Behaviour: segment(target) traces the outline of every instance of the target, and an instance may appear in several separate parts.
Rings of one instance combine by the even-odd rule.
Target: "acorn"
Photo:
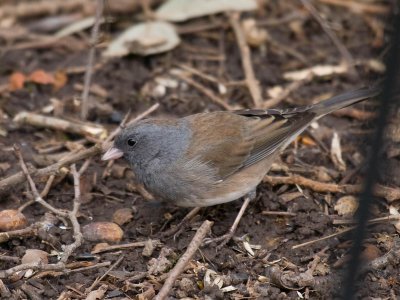
[[[121,240],[123,236],[123,232],[121,228],[117,224],[110,222],[96,222],[85,225],[82,229],[82,233],[84,238],[89,241],[96,242],[108,242],[115,243]]]
[[[24,228],[27,226],[28,222],[26,218],[22,213],[17,210],[11,209],[7,210],[0,211],[0,231],[10,231]]]

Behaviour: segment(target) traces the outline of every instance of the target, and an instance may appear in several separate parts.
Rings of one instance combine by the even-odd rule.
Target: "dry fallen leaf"
[[[390,215],[395,216],[396,216],[400,217],[400,214],[398,210],[394,205],[390,205],[389,207],[389,211]],[[400,218],[399,221],[395,222],[394,225],[398,233],[400,233]]]
[[[53,87],[54,85],[54,90],[57,91],[66,85],[68,78],[65,72],[61,71],[57,71],[54,75],[54,80]]]
[[[19,72],[15,72],[10,76],[9,81],[9,87],[11,91],[19,90],[23,88],[26,80],[26,76],[23,73]]]
[[[257,24],[255,19],[246,19],[242,21],[242,26],[245,36],[246,40],[249,45],[254,47],[258,47],[266,43],[267,39],[268,39],[268,35],[267,31],[263,28],[257,27]]]
[[[334,164],[339,171],[346,171],[346,165],[342,157],[342,153],[339,135],[336,131],[334,131],[331,144],[331,159]]]
[[[48,253],[44,251],[36,249],[27,249],[25,255],[22,257],[21,262],[23,264],[37,263],[38,264],[48,264]],[[29,269],[25,272],[24,277],[27,278],[31,277],[34,271],[31,269]]]
[[[342,216],[350,216],[354,215],[354,214],[357,209],[359,204],[357,199],[353,196],[349,195],[350,196],[346,196],[339,198],[334,207],[335,211],[337,211],[338,214]]]
[[[22,264],[33,263],[38,263],[40,262],[46,264],[48,263],[48,253],[44,251],[36,249],[27,249],[25,254],[22,258],[21,261]]]
[[[45,85],[48,84],[54,84],[54,82],[55,80],[53,75],[43,70],[40,69],[33,72],[28,76],[28,80],[32,82],[37,84],[41,84]]]
[[[185,0],[169,0],[160,6],[155,12],[156,17],[163,20],[177,22],[185,21],[193,18],[215,14],[227,11],[248,11],[257,9],[257,0],[193,0],[189,1]]]
[[[113,41],[109,45],[103,54],[105,57],[117,57],[126,55],[131,53],[145,56],[164,52],[168,51],[176,47],[180,43],[180,39],[176,31],[174,26],[166,22],[158,21],[150,22],[135,24],[127,29]]]
[[[113,215],[113,222],[121,226],[131,221],[133,217],[133,213],[132,209],[128,208],[123,208],[116,210]]]

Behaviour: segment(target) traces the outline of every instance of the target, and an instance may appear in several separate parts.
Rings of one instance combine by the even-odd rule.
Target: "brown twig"
[[[80,230],[80,225],[77,219],[77,216],[80,205],[80,186],[79,188],[80,175],[77,171],[74,163],[71,167],[71,170],[74,181],[74,195],[73,207],[71,211],[66,211],[55,208],[49,204],[41,197],[33,180],[27,168],[20,151],[16,146],[15,148],[15,152],[18,157],[23,173],[27,178],[30,187],[35,201],[61,218],[69,218],[72,226],[74,242],[65,246],[59,262],[54,264],[44,264],[41,262],[22,264],[6,270],[0,271],[0,278],[5,278],[16,272],[29,269],[36,270],[65,270],[65,264],[74,251],[82,244],[83,238],[82,234]]]
[[[245,75],[248,88],[252,97],[253,103],[256,107],[261,107],[262,103],[262,94],[259,83],[255,76],[253,68],[251,59],[251,55],[249,47],[247,44],[242,28],[239,22],[239,18],[240,14],[238,13],[230,13],[229,16],[229,20],[235,34],[240,51],[241,55],[242,64]]]
[[[306,78],[298,81],[294,81],[284,88],[282,92],[277,96],[267,100],[263,102],[262,107],[262,108],[266,109],[275,107],[277,105],[282,101],[286,99],[290,94],[298,89],[302,86],[309,82],[312,78],[312,74],[310,72]]]
[[[87,118],[89,105],[89,99],[88,99],[91,80],[93,72],[93,68],[95,57],[95,53],[96,45],[98,41],[99,30],[101,18],[103,14],[104,4],[104,0],[98,0],[97,3],[95,17],[95,22],[92,28],[91,35],[91,47],[89,51],[88,61],[87,68],[85,73],[84,82],[84,87],[81,98],[82,98],[81,114],[81,118],[84,120]]]
[[[276,185],[283,184],[299,185],[310,189],[317,192],[323,192],[342,193],[353,194],[360,193],[363,188],[361,184],[351,185],[341,185],[321,182],[310,179],[304,177],[299,175],[283,176],[272,176],[266,175],[262,181],[270,184],[274,186]],[[374,189],[374,194],[379,197],[385,198],[388,202],[392,202],[400,199],[400,189],[388,187],[377,184]]]
[[[5,299],[6,299],[11,296],[11,292],[9,290],[4,284],[2,280],[0,278],[0,296]]]
[[[380,217],[368,220],[368,224],[373,224],[383,222],[387,222],[396,221],[396,222],[400,221],[400,215],[388,215],[390,216]],[[341,219],[336,219],[332,221],[332,224],[337,225],[342,225],[357,224],[357,221],[355,220]]]
[[[209,89],[205,87],[201,84],[195,81],[191,78],[187,76],[186,76],[180,72],[173,72],[172,74],[180,79],[184,81],[191,86],[195,88],[200,92],[206,96],[211,100],[217,105],[226,110],[232,110],[232,107],[223,100],[217,96]]]
[[[386,15],[390,13],[390,8],[388,5],[368,3],[364,3],[360,1],[337,0],[336,0],[319,0],[320,2],[332,5],[335,5],[344,7],[348,8],[353,12],[360,14],[368,13],[371,14],[375,14]]]
[[[53,270],[43,271],[38,273],[33,276],[33,278],[38,278],[50,276],[56,277],[57,276],[66,275],[74,273],[80,273],[85,271],[94,269],[98,268],[107,267],[111,265],[111,262],[107,261],[88,266],[77,268],[70,268],[69,265],[65,265],[66,269],[63,269],[59,272]]]
[[[11,3],[8,5],[3,5],[0,10],[0,18],[8,17],[17,18],[25,18],[29,17],[31,18],[46,15],[52,15],[56,12],[61,11],[65,12],[78,11],[78,10],[83,11],[93,4],[89,2],[83,2],[80,0],[72,0],[68,1],[60,0],[43,0],[32,3],[30,2]]]
[[[297,215],[296,213],[287,212],[283,211],[262,211],[261,213],[262,215],[273,216],[288,216],[293,217]]]
[[[213,224],[213,222],[207,220],[203,222],[203,223],[197,231],[195,235],[192,240],[188,246],[186,251],[181,257],[175,266],[168,274],[168,276],[163,286],[157,295],[154,299],[157,300],[161,300],[166,299],[174,283],[178,276],[182,273],[184,269],[187,265],[192,257],[198,249],[207,233],[210,231]]]
[[[105,252],[117,250],[134,248],[139,247],[144,247],[148,241],[140,241],[142,242],[126,243],[128,244],[113,245],[109,246],[93,251],[92,250],[92,254],[96,254]],[[152,240],[150,241],[156,245],[160,245],[161,244],[159,240]]]
[[[45,185],[45,186],[40,194],[40,197],[45,198],[48,194],[53,183],[55,179],[55,175],[53,174],[51,175],[50,175]],[[18,211],[21,212],[27,207],[35,203],[35,199],[31,199],[31,200],[25,203],[18,208]]]
[[[320,15],[316,8],[313,6],[309,0],[300,0],[303,5],[320,25],[321,27],[331,40],[338,50],[347,66],[352,74],[356,75],[357,73],[354,67],[355,63],[353,57],[326,22]]]
[[[53,129],[54,130],[58,130],[96,138],[103,138],[108,134],[105,128],[96,124],[91,123],[87,122],[83,122],[71,121],[55,117],[52,117],[30,112],[24,112],[26,111],[18,113],[14,118],[13,121],[18,124],[24,125],[27,124],[33,126]]]
[[[329,239],[348,232],[356,228],[353,226],[339,231],[335,233],[325,236],[321,238],[306,242],[293,246],[292,247],[293,250],[296,249],[306,246],[308,246],[317,242]]]
[[[0,243],[6,242],[7,241],[13,238],[20,238],[28,236],[32,236],[36,235],[38,229],[40,225],[40,222],[37,222],[25,228],[11,231],[3,232],[0,233]]]
[[[94,281],[90,287],[86,290],[85,291],[86,294],[90,293],[98,284],[101,280],[111,272],[122,260],[126,256],[122,255],[121,255],[119,259],[112,265],[111,265],[105,273]]]
[[[341,235],[350,231],[356,228],[356,226],[351,226],[351,227],[344,229],[332,234],[325,236],[321,238],[310,241],[293,246],[292,249],[297,249],[306,246],[308,246],[317,242],[329,239],[336,236]],[[386,216],[388,217],[384,217],[372,219],[368,221],[368,224],[373,224],[378,223],[384,221],[392,221],[399,220],[399,216]]]

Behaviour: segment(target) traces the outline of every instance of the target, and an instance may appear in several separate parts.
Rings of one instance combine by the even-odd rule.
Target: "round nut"
[[[122,229],[116,224],[111,222],[96,222],[85,225],[82,229],[82,232],[85,239],[89,241],[96,242],[118,242],[122,239],[123,233]]]
[[[0,231],[8,231],[20,229],[25,228],[28,223],[26,218],[22,213],[17,210],[11,209],[7,210],[0,211]]]

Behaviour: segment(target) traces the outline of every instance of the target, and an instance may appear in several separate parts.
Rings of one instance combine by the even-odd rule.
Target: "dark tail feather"
[[[376,96],[380,93],[381,89],[378,87],[372,87],[370,88],[363,88],[356,90],[351,91],[338,95],[316,104],[311,107],[310,111],[315,112],[318,116],[322,116],[337,110],[367,99]]]

